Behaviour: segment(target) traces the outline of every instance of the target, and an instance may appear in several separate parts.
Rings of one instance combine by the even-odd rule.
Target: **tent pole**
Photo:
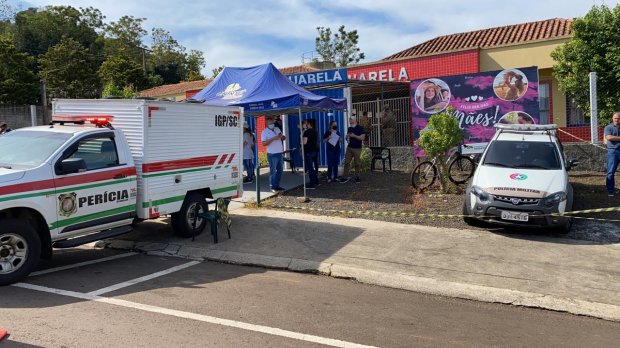
[[[306,202],[308,201],[307,197],[306,188],[306,175],[305,170],[306,172],[305,153],[303,143],[303,136],[302,121],[302,117],[301,108],[298,108],[299,123],[300,137],[300,143],[302,158],[303,170],[302,168],[303,178],[303,186],[304,186],[303,190],[304,194],[303,201]]]
[[[258,134],[258,118],[255,117],[255,144],[254,143],[256,157],[255,159],[256,173],[255,177],[256,197],[257,207],[260,207],[260,200],[261,202],[260,193],[260,164],[258,148],[258,143],[259,139]]]

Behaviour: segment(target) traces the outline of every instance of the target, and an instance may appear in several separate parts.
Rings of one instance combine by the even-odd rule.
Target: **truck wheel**
[[[39,262],[41,254],[41,242],[39,237],[33,227],[26,223],[15,219],[8,219],[0,222],[0,286],[7,285],[20,281],[33,271]]]
[[[178,236],[186,238],[201,234],[208,222],[204,219],[196,216],[197,212],[199,214],[204,212],[208,209],[205,198],[204,196],[198,193],[193,193],[186,196],[186,197],[179,212],[172,214],[171,218],[171,222],[174,233]],[[193,226],[195,217],[196,218],[195,231]]]

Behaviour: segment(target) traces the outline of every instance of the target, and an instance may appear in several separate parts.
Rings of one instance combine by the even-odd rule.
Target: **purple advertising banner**
[[[417,140],[421,131],[424,131],[431,116],[450,107],[454,108],[452,115],[459,120],[460,128],[465,131],[465,143],[471,145],[470,150],[465,152],[482,152],[488,142],[495,133],[494,123],[533,124],[539,124],[539,118],[538,71],[537,67],[527,67],[469,74],[438,77],[411,81],[411,93],[412,123],[414,139]],[[416,155],[422,155],[421,149],[416,149]]]

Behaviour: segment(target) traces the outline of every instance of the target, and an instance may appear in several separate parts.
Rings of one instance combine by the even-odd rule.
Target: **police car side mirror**
[[[70,174],[77,173],[83,171],[87,169],[84,159],[80,158],[70,158],[63,160],[61,163],[61,168],[62,174]]]

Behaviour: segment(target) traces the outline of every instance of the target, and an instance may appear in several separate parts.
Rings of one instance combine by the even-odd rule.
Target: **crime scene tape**
[[[283,205],[269,205],[270,208],[289,210],[309,211],[321,213],[357,215],[366,216],[379,216],[402,217],[444,218],[461,218],[466,217],[479,218],[483,218],[486,216],[481,216],[457,214],[443,214],[425,213],[405,212],[373,211],[351,210],[343,210],[329,209]],[[620,207],[611,207],[609,208],[599,208],[573,211],[562,213],[557,213],[541,215],[531,215],[535,218],[550,216],[554,217],[561,216],[569,216],[575,219],[603,221],[620,222],[620,219],[608,219],[576,216],[572,216],[578,214],[586,214],[610,212],[620,212]]]
[[[593,144],[589,141],[576,136],[570,133],[565,131],[560,128],[558,128],[559,131],[571,137],[580,141],[588,144],[601,149],[606,150],[607,150],[607,148],[600,145],[594,144]]]

